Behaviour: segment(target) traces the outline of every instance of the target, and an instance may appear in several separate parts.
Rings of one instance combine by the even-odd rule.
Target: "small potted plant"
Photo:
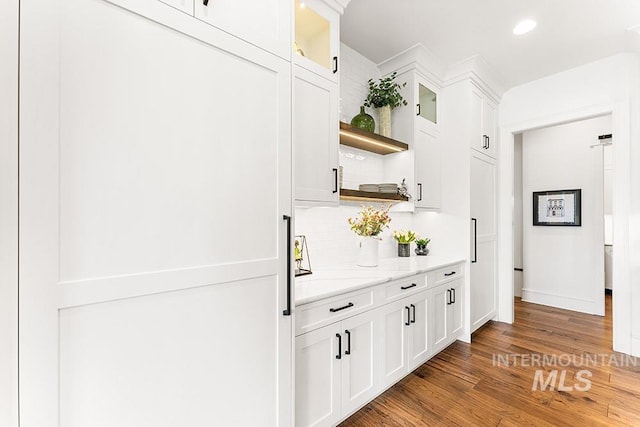
[[[428,243],[429,245],[430,239],[428,238],[420,238],[415,241],[417,246],[415,250],[416,255],[423,256],[427,255],[429,253],[429,249],[427,247]]]
[[[371,79],[368,80],[369,92],[364,102],[364,106],[369,107],[373,107],[378,109],[379,124],[379,133],[384,136],[391,137],[391,110],[402,105],[406,106],[407,102],[400,93],[400,89],[406,86],[406,82],[400,84],[395,81],[397,73],[393,71],[392,75],[379,79],[378,83]]]
[[[388,225],[391,221],[389,214],[390,204],[388,207],[377,210],[370,206],[366,207],[362,205],[362,209],[359,213],[359,217],[347,219],[351,229],[361,238],[359,244],[358,260],[357,262],[358,266],[373,267],[378,265],[378,248],[380,239],[378,236]]]
[[[406,232],[402,230],[397,232],[397,230],[392,233],[394,237],[398,243],[398,257],[410,257],[410,243],[416,239],[416,233],[410,230]]]

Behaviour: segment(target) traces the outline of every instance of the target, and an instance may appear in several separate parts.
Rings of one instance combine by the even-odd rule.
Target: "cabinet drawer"
[[[425,289],[427,285],[426,275],[422,274],[410,278],[393,282],[384,286],[384,301],[389,302]]]
[[[300,306],[296,311],[296,336],[365,311],[371,309],[374,304],[374,289],[371,288],[359,291]]]
[[[436,286],[442,283],[453,280],[464,276],[464,269],[462,264],[457,264],[429,272],[429,278],[428,276],[429,287]]]

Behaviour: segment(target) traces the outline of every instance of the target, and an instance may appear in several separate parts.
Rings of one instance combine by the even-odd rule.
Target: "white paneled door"
[[[496,230],[496,169],[495,160],[471,150],[471,231],[472,235],[471,250],[471,288],[470,292],[471,306],[471,331],[473,332],[485,323],[495,317],[497,308],[496,252],[497,235]]]
[[[153,0],[106,2],[102,0],[34,1],[22,3],[20,122],[20,427],[257,426],[291,426],[291,318],[284,316],[286,283],[287,231],[283,215],[291,215],[290,164],[291,64],[232,37],[184,13]]]

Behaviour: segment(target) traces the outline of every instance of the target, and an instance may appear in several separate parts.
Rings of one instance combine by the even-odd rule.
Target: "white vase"
[[[375,237],[362,237],[359,242],[359,247],[357,261],[357,266],[370,267],[374,267],[378,265],[379,253],[379,238]]]
[[[391,107],[387,105],[377,109],[378,113],[379,130],[379,134],[386,137],[391,137]]]

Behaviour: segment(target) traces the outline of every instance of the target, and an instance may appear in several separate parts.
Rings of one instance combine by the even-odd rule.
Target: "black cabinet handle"
[[[354,306],[354,304],[350,302],[346,305],[338,308],[330,308],[329,311],[333,313],[349,308]]]
[[[412,317],[410,323],[415,323],[415,318],[416,308],[414,304],[411,304],[410,306],[412,309]]]
[[[457,272],[453,271],[449,273],[445,273],[444,276],[448,277],[457,274],[455,273]]]
[[[455,304],[456,300],[456,296],[455,289],[453,288],[451,288],[452,298],[452,304]]]
[[[487,136],[487,147],[485,148],[489,149],[490,147],[490,136]]]
[[[204,6],[208,6],[209,0],[203,0],[203,4]]]
[[[488,149],[489,148],[488,145],[488,137],[487,135],[483,135],[483,147],[484,149]]]
[[[475,218],[471,218],[472,223],[473,221],[474,227],[474,237],[473,248],[474,246],[473,258],[470,263],[476,263],[477,261],[477,219]]]
[[[451,289],[447,289],[447,305],[451,305],[452,304],[451,295]]]
[[[333,168],[332,170],[334,175],[334,188],[332,192],[335,193],[339,192],[338,191],[338,170],[337,168]]]
[[[417,286],[417,284],[413,283],[411,285],[407,286],[403,286],[402,285],[401,290],[406,290]]]
[[[345,330],[345,333],[347,337],[347,348],[345,352],[343,353],[346,355],[350,355],[351,353],[351,334],[349,330]]]
[[[417,201],[422,201],[422,184],[420,183],[417,184],[419,188],[419,197]]]
[[[407,312],[407,319],[405,325],[406,326],[410,326],[410,308],[407,306],[405,306],[405,308]]]
[[[287,273],[287,279],[286,302],[286,308],[283,312],[284,316],[291,316],[291,304],[292,270],[291,260],[292,254],[291,221],[291,216],[283,215],[283,220],[287,222],[287,253],[286,257]]]
[[[341,359],[342,357],[342,339],[340,334],[338,333],[336,333],[336,337],[338,340],[338,354],[336,355],[336,359]]]
[[[334,74],[338,72],[338,58],[339,57],[335,56],[333,58],[333,72]]]
[[[419,116],[420,116],[421,112],[421,105],[419,104],[417,104],[417,111],[416,115]]]

